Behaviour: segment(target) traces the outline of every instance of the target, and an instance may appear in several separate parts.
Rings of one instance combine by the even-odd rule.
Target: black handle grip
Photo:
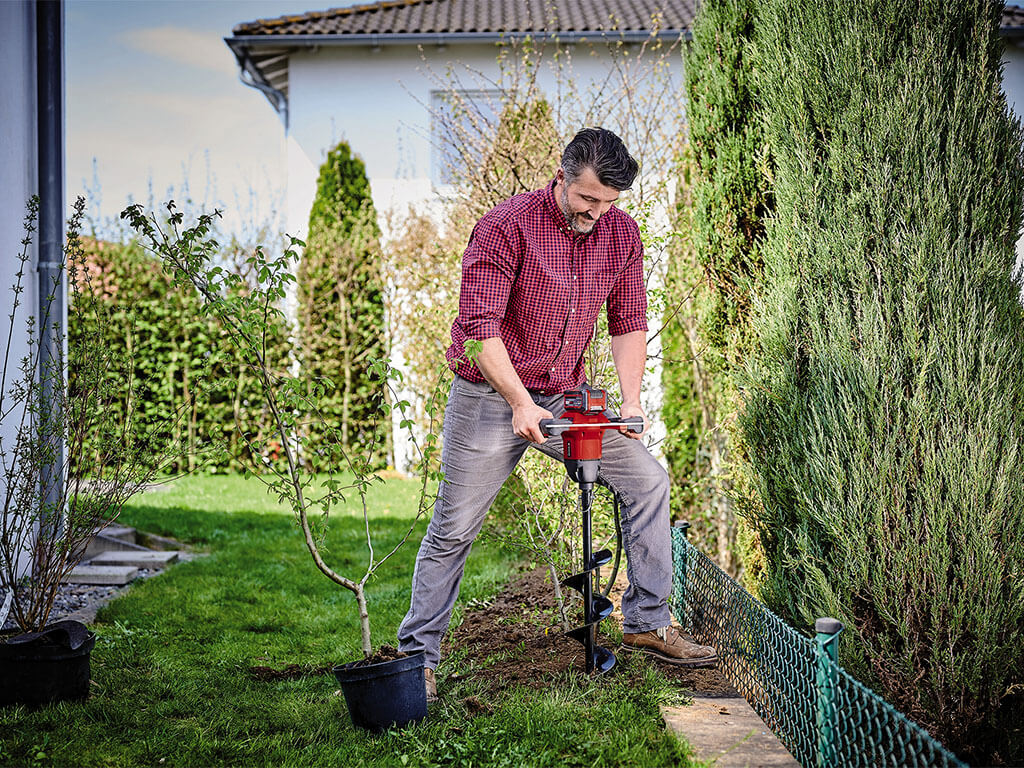
[[[571,419],[564,418],[552,419],[544,419],[540,420],[539,425],[541,432],[546,436],[553,436],[561,434],[569,426],[573,423]]]
[[[644,430],[644,418],[641,416],[625,417],[627,418],[615,417],[608,420],[615,423],[620,423],[626,426],[626,430],[625,431],[637,434],[642,434]]]

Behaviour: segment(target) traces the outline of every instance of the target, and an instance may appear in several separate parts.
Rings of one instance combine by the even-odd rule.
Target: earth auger
[[[584,644],[586,672],[608,672],[616,665],[616,656],[596,643],[597,623],[612,613],[613,605],[610,599],[595,589],[594,579],[599,568],[612,560],[612,552],[608,549],[592,552],[591,511],[595,484],[598,480],[604,431],[611,429],[642,434],[645,425],[642,417],[619,418],[606,410],[606,391],[585,386],[581,389],[564,393],[564,417],[540,420],[540,429],[545,436],[561,436],[566,470],[570,478],[579,485],[581,503],[583,550],[583,570],[564,579],[562,585],[575,589],[583,594],[584,625],[571,630],[567,634]]]

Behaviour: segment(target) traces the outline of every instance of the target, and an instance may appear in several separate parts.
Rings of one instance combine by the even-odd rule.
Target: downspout
[[[66,352],[65,345],[67,317],[63,244],[64,240],[64,205],[63,0],[40,0],[37,4],[37,148],[39,196],[38,298],[39,368],[42,418],[52,418],[53,410],[60,409],[66,380]],[[42,508],[39,537],[56,537],[59,533],[64,510],[58,508],[64,495],[64,465],[66,448],[61,430],[57,430],[53,445],[53,460],[40,468],[40,485]],[[37,562],[35,567],[46,566]]]

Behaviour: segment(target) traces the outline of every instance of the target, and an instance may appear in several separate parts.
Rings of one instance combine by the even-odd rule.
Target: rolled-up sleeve
[[[506,311],[509,295],[518,267],[519,258],[513,245],[513,239],[502,221],[492,221],[485,217],[475,227],[463,257],[458,321],[468,338],[478,340],[501,336],[500,327]]]
[[[627,265],[619,275],[607,299],[608,328],[610,336],[619,336],[630,332],[647,330],[647,301],[643,261],[643,247],[638,230],[633,233],[632,255]]]

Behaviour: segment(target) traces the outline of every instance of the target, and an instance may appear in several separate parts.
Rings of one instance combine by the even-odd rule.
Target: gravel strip
[[[87,624],[94,622],[98,610],[104,605],[127,590],[132,584],[122,586],[105,585],[60,584],[49,619],[49,623],[67,619],[72,619]],[[13,618],[13,606],[0,631],[15,629],[17,625]],[[147,578],[158,572],[153,569],[140,569],[137,579]]]

